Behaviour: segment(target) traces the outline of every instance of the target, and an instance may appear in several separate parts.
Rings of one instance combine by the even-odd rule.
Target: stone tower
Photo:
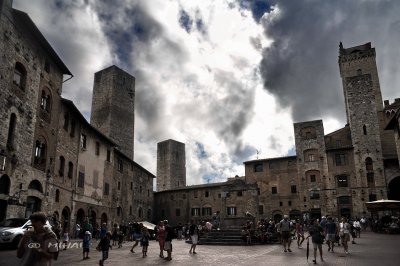
[[[157,190],[158,192],[166,190],[176,189],[177,188],[186,186],[186,178],[185,155],[185,144],[180,142],[175,141],[170,139],[157,144]]]
[[[340,73],[342,80],[345,100],[347,119],[351,133],[355,164],[356,182],[357,186],[366,188],[370,196],[369,199],[378,198],[386,198],[386,187],[384,173],[383,157],[381,135],[381,120],[383,105],[377,68],[375,58],[376,57],[375,48],[371,48],[371,43],[344,49],[342,43],[340,43],[339,54],[339,63]]]
[[[134,103],[135,97],[135,78],[131,75],[114,65],[95,73],[92,102],[91,124],[101,132],[119,145],[119,149],[127,156],[132,159],[134,158],[134,124],[135,118],[134,111],[135,107]]]

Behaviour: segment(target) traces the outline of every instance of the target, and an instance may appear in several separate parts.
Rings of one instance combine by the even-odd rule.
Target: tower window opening
[[[367,129],[366,125],[363,125],[363,134],[366,135],[367,135]]]

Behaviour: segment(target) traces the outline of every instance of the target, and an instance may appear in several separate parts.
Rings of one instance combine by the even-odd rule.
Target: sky
[[[230,177],[244,175],[244,161],[295,155],[293,123],[319,119],[323,119],[325,135],[346,125],[343,93],[337,60],[340,40],[346,48],[370,42],[376,49],[378,70],[383,98],[392,101],[399,97],[400,63],[400,2],[393,0],[272,1],[256,0],[123,0],[107,1],[75,0],[71,1],[51,0],[14,0],[13,7],[28,13],[37,26],[73,74],[74,78],[64,83],[62,96],[72,101],[89,121],[94,73],[115,64],[136,78],[135,119],[135,145],[134,160],[156,176],[157,143],[169,139],[185,142],[187,185],[226,181]]]

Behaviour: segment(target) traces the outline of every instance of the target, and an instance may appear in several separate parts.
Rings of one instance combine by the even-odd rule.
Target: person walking
[[[351,225],[348,223],[347,218],[342,218],[342,222],[340,224],[340,229],[339,234],[341,238],[341,242],[343,246],[344,250],[345,253],[348,254],[348,243],[350,240],[350,235]]]
[[[160,221],[157,226],[157,231],[156,229],[157,235],[157,241],[159,242],[160,252],[159,256],[160,258],[164,258],[163,252],[164,250],[165,237],[166,235],[164,223],[163,221]]]
[[[284,248],[284,252],[288,252],[286,251],[292,252],[290,248],[291,242],[291,236],[292,224],[290,220],[289,219],[288,215],[284,215],[284,219],[280,222],[279,227],[279,228],[281,232],[282,241]]]
[[[138,245],[141,238],[141,236],[142,224],[138,224],[136,221],[133,225],[133,230],[134,232],[133,237],[133,241],[135,241],[135,242],[130,250],[132,253],[136,253],[134,251],[134,248]]]
[[[63,243],[64,249],[62,250],[66,250],[68,245],[69,239],[68,229],[66,228],[64,228],[63,237]]]
[[[193,254],[197,254],[195,250],[197,245],[199,234],[198,226],[193,219],[191,222],[191,225],[189,227],[189,235],[191,239],[192,244],[189,253],[191,254],[193,251]]]
[[[164,259],[168,261],[172,260],[172,239],[173,239],[175,234],[174,233],[173,228],[169,225],[167,220],[164,221],[165,226],[166,238],[165,236],[164,250],[167,251],[167,257]]]
[[[147,228],[144,226],[143,225],[142,232],[142,236],[140,241],[142,248],[142,252],[143,258],[147,256],[147,250],[149,245],[150,235]]]
[[[296,223],[295,227],[296,225],[296,230],[297,240],[298,248],[301,249],[302,247],[302,243],[304,242],[305,236],[304,238],[304,233],[303,226],[299,219],[297,219]]]
[[[324,231],[322,227],[318,224],[318,219],[317,221],[316,219],[312,221],[312,224],[309,229],[309,236],[307,237],[308,239],[311,235],[314,251],[314,258],[313,263],[316,264],[317,264],[316,260],[317,254],[317,249],[319,250],[321,262],[325,261],[323,259],[322,242],[323,244],[324,234],[323,236]]]
[[[108,259],[109,255],[109,249],[113,249],[112,248],[111,244],[110,246],[111,232],[107,232],[105,237],[102,238],[99,243],[96,249],[102,252],[102,257],[99,261],[99,265],[102,266],[104,265],[104,261]]]
[[[335,222],[333,221],[332,217],[328,217],[327,221],[325,225],[325,228],[326,242],[328,246],[328,251],[334,252],[334,242],[336,241],[336,237],[338,233],[338,229]]]
[[[356,237],[360,238],[361,226],[360,220],[358,218],[353,222],[353,226],[355,230],[355,233]]]
[[[77,223],[75,227],[75,239],[79,238],[81,227],[79,223]]]
[[[87,230],[84,234],[83,243],[82,241],[83,255],[83,260],[89,259],[89,255],[90,247],[90,242],[92,238],[91,233],[88,231]]]

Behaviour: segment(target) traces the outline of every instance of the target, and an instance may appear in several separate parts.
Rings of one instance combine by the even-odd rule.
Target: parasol
[[[155,230],[153,229],[157,226],[156,225],[151,223],[147,221],[141,221],[143,222],[138,222],[138,224],[142,223],[144,227],[145,227],[150,230]]]

